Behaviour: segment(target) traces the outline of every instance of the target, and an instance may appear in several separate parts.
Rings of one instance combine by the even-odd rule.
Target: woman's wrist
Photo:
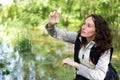
[[[74,62],[73,67],[77,68],[78,70],[80,66],[80,64],[79,63]]]
[[[53,27],[54,25],[50,23],[48,23],[48,27]]]

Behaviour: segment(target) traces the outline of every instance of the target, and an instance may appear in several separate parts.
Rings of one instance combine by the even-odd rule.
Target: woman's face
[[[93,21],[93,18],[92,17],[88,17],[83,24],[81,30],[81,35],[82,37],[86,37],[88,39],[94,39],[95,35],[95,31],[96,33],[95,29],[95,25]]]

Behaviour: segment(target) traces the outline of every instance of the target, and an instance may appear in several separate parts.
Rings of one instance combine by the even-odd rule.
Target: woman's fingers
[[[59,9],[56,11],[50,12],[49,19],[49,24],[53,25],[59,23],[60,17],[61,9]]]
[[[65,58],[62,62],[62,66],[64,66],[66,64],[70,64],[72,60],[69,58]]]
[[[55,10],[54,12],[50,12],[50,17],[55,17]]]
[[[65,58],[62,62],[62,66],[63,66],[67,63]]]
[[[50,13],[50,17],[49,22],[54,25],[55,24],[59,22],[59,17],[58,13],[54,11],[55,12],[52,12]]]
[[[56,11],[52,12],[50,12],[50,17],[54,17],[54,18],[59,16],[59,13]]]

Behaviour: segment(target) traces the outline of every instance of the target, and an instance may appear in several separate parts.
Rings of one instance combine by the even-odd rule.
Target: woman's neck
[[[87,38],[86,37],[87,43],[86,44],[90,43],[89,42],[94,40],[94,35],[93,37]]]

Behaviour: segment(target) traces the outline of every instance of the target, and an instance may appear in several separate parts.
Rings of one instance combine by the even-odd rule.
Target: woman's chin
[[[81,33],[81,37],[86,37],[86,35],[82,35]]]

